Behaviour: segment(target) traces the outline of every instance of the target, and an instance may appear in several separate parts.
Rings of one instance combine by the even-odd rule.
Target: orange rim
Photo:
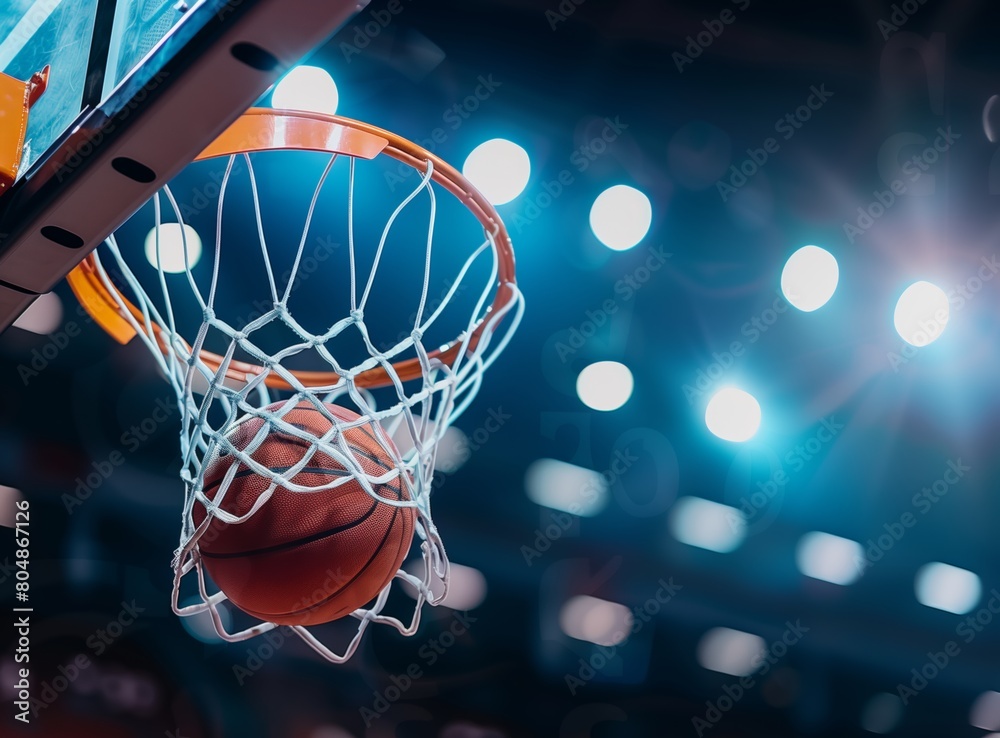
[[[251,108],[199,155],[195,161],[263,151],[308,150],[371,160],[382,153],[410,166],[425,176],[427,160],[433,164],[432,180],[459,199],[493,237],[493,244],[498,260],[498,284],[493,302],[468,339],[468,351],[474,351],[490,325],[488,317],[509,307],[516,294],[515,258],[507,229],[492,204],[456,169],[429,151],[397,135],[368,124],[337,116],[308,112]],[[120,343],[127,343],[138,334],[125,316],[126,311],[142,325],[143,313],[113,285],[108,285],[101,279],[95,256],[91,254],[66,277],[77,299],[101,327]],[[334,371],[289,371],[305,387],[331,386],[342,378]],[[378,366],[356,376],[354,380],[358,387],[377,388],[393,383],[385,368]],[[241,384],[264,371],[262,366],[232,360],[224,376]],[[438,360],[450,366],[457,360],[464,341],[464,333],[449,344],[428,353],[430,361]],[[421,378],[422,372],[419,358],[412,358],[393,364],[394,371],[403,382]],[[264,383],[272,389],[288,390],[294,389],[283,377],[270,373]],[[200,356],[205,365],[217,372],[224,358],[217,354],[203,350]],[[152,323],[153,338],[165,353],[166,338],[158,324]]]

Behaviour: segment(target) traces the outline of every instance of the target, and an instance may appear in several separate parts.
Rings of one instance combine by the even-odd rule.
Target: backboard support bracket
[[[367,0],[354,0],[344,3],[316,0],[203,0],[193,5],[173,33],[151,51],[145,62],[123,81],[100,106],[84,111],[70,132],[0,199],[0,331],[6,329],[39,295],[48,292],[88,254],[189,163],[292,66],[327,39],[354,14],[365,7]]]

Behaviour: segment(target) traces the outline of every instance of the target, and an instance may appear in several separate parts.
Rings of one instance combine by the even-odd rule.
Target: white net
[[[227,597],[207,577],[199,542],[213,524],[239,526],[264,510],[278,488],[308,496],[356,481],[378,504],[413,508],[422,577],[400,569],[372,602],[351,614],[358,626],[345,645],[328,647],[304,624],[291,629],[326,659],[340,663],[351,657],[370,623],[388,624],[406,636],[416,632],[423,604],[439,604],[447,591],[449,564],[430,507],[436,450],[447,428],[474,400],[484,372],[508,342],[521,317],[524,303],[514,283],[498,284],[497,230],[487,230],[461,205],[479,233],[460,258],[434,259],[435,227],[441,201],[438,196],[431,159],[413,165],[414,178],[378,233],[370,228],[370,212],[356,213],[357,168],[372,162],[319,154],[321,170],[300,231],[282,226],[278,246],[268,243],[256,158],[290,154],[270,152],[229,157],[219,183],[213,242],[204,249],[211,263],[196,265],[195,234],[186,228],[185,208],[168,186],[150,202],[152,223],[146,252],[153,269],[119,230],[95,256],[95,272],[155,359],[175,392],[181,411],[182,478],[186,491],[179,547],[175,553],[173,608],[182,617],[208,612],[220,637],[231,642],[246,639],[279,627],[266,621],[227,633]],[[346,230],[347,253],[324,259],[321,271],[306,249],[320,215]],[[253,455],[272,431],[298,439],[307,449],[292,466],[274,471]],[[225,511],[224,502],[238,468],[267,478],[266,488],[244,515]],[[356,428],[370,429],[374,437],[394,439],[383,446],[392,463],[388,470],[367,468],[356,449],[344,440]],[[246,288],[255,281],[265,290],[255,304],[262,308],[247,321],[226,314],[226,285]],[[296,477],[318,453],[334,459],[344,472],[320,484],[303,484]],[[405,316],[405,327],[388,341],[375,339],[366,316],[378,301],[378,315]],[[405,581],[417,594],[413,614],[401,619],[385,612],[391,589]],[[285,417],[303,401],[325,416],[329,430],[317,434]],[[252,206],[241,208],[235,225],[223,215],[237,169]],[[214,494],[206,494],[205,471],[213,461],[228,455],[233,461]],[[379,275],[386,271],[414,286],[415,304],[403,305],[403,291],[392,284],[376,298]],[[234,444],[232,429],[249,418],[259,418],[260,429],[248,444]],[[304,169],[284,167],[285,182],[267,181],[280,192],[302,181]],[[395,267],[397,247],[419,257],[402,275]],[[437,327],[457,327],[448,344],[427,342]],[[248,226],[255,235],[263,277],[245,239]],[[306,302],[292,306],[307,275],[313,290]],[[397,500],[378,493],[387,483],[406,490]],[[499,306],[490,301],[502,286],[511,299]],[[349,409],[358,416],[331,412],[329,403]],[[192,605],[180,594],[198,592]],[[416,230],[417,218],[424,220],[426,232]],[[339,562],[316,562],[322,570]],[[137,308],[130,311],[118,290]],[[366,238],[355,224],[364,219]],[[189,340],[178,325],[186,321]],[[338,297],[344,309],[333,314]],[[340,175],[343,187],[330,184]]]

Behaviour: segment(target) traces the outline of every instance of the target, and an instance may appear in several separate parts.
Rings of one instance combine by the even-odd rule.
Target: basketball
[[[245,612],[266,621],[291,625],[312,625],[342,618],[374,599],[396,573],[410,548],[414,531],[415,509],[384,504],[372,498],[355,478],[334,488],[301,494],[280,486],[261,508],[240,525],[214,520],[199,541],[200,555],[211,578],[233,604]],[[205,466],[203,493],[213,501],[233,463],[240,464],[220,507],[231,515],[246,515],[271,481],[258,474],[223,450]],[[395,467],[387,450],[392,444],[378,426],[362,425],[344,431],[344,439],[366,475],[381,476]],[[309,449],[309,442],[274,428],[250,457],[273,472],[280,473],[300,462]],[[317,451],[291,482],[296,485],[319,487],[351,473],[330,455]],[[330,430],[331,422],[312,404],[304,400],[282,417],[285,422],[318,437]],[[267,420],[251,415],[235,425],[227,437],[235,449],[245,450]],[[410,499],[400,477],[373,487],[379,496],[391,500]],[[325,407],[342,422],[356,421],[360,416],[342,407],[327,403]],[[207,514],[204,506],[196,501],[192,519],[199,526]],[[277,412],[284,403],[267,406],[269,412]],[[334,434],[331,445],[341,442]]]

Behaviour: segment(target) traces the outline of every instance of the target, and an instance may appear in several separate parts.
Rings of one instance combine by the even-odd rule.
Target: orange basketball
[[[390,506],[373,499],[355,478],[332,489],[300,494],[278,486],[269,500],[244,523],[231,525],[215,519],[198,542],[201,558],[214,582],[236,606],[255,617],[280,624],[312,625],[340,618],[370,602],[394,576],[410,548],[415,525],[415,508]],[[219,454],[205,469],[204,494],[213,501],[227,472],[235,462],[240,464],[220,507],[233,515],[245,515],[270,482],[230,455]],[[371,424],[348,429],[343,435],[359,464],[368,475],[380,476],[395,468],[387,450],[392,444],[379,427],[375,436]],[[250,457],[272,471],[281,472],[300,462],[310,446],[306,441],[273,429]],[[330,483],[336,477],[351,474],[339,462],[318,450],[291,482],[314,487]],[[283,416],[284,421],[318,437],[330,429],[331,422],[309,402],[302,402]],[[235,448],[244,450],[267,421],[251,416],[236,425],[227,436]],[[392,500],[410,499],[400,477],[373,488],[379,496]],[[326,404],[331,413],[347,423],[360,416],[338,405]],[[196,525],[202,524],[207,510],[196,501],[193,516]],[[277,403],[265,409],[276,412],[284,403]]]

